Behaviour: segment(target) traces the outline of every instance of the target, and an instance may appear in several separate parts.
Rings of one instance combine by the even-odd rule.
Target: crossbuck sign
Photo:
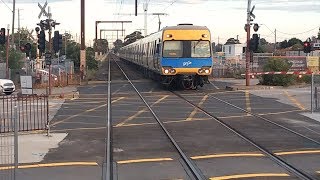
[[[42,14],[43,14],[48,17],[49,15],[46,11],[45,9],[48,4],[47,2],[47,0],[43,6],[42,7],[40,3],[38,3],[39,8],[41,9],[40,14],[38,16],[39,20],[41,18]]]

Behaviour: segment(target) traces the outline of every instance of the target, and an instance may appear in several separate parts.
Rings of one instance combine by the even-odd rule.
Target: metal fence
[[[18,116],[17,107],[14,108],[14,113],[11,119],[10,120],[10,124],[9,128],[12,128],[10,133],[0,133],[0,179],[3,180],[16,180],[16,171],[18,167],[18,128],[17,130],[18,122]],[[5,126],[4,127],[8,126],[8,122],[6,126],[2,120],[0,124],[1,127]]]
[[[48,96],[46,95],[19,96],[17,95],[6,96],[2,95],[0,98],[0,119],[1,123],[0,130],[0,134],[5,133],[12,132],[13,126],[12,121],[11,121],[14,115],[14,107],[17,106],[18,110],[18,130],[23,131],[42,130],[46,129],[48,122],[48,115],[49,111],[48,102]]]
[[[312,101],[313,107],[312,106],[313,111],[315,111],[320,112],[320,75],[313,75],[312,81],[313,99],[313,103]]]

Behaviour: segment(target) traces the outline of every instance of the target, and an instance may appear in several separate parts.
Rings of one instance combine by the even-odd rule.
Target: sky
[[[86,0],[86,16],[85,21],[86,31],[86,44],[90,46],[95,36],[95,21],[99,20],[108,21],[119,20],[132,21],[132,23],[124,24],[125,31],[124,36],[138,29],[144,29],[143,4],[148,4],[148,13],[166,13],[166,16],[160,16],[162,22],[161,27],[176,25],[180,23],[191,23],[195,25],[206,26],[210,29],[212,36],[212,40],[215,42],[225,43],[228,38],[239,38],[240,42],[244,44],[246,37],[246,33],[244,29],[247,13],[248,0],[138,0],[138,16],[134,16],[134,0]],[[275,42],[275,28],[277,42],[294,37],[301,39],[303,41],[310,37],[318,34],[320,26],[320,0],[252,0],[252,6],[256,5],[253,14],[257,17],[251,22],[261,24],[257,33],[269,42]],[[73,38],[79,42],[80,26],[80,0],[47,0],[52,12],[54,21],[55,20],[61,24],[55,28],[62,33],[67,31],[73,35]],[[16,0],[16,9],[20,8],[20,26],[33,30],[40,21],[38,17],[40,10],[37,3],[44,4],[46,0]],[[12,23],[12,0],[0,0],[0,27],[7,27],[7,25]],[[158,30],[158,17],[150,14],[147,21],[149,34]],[[116,40],[117,32],[102,32],[102,38],[107,37],[108,41],[112,42]],[[121,29],[121,24],[108,24],[99,24],[99,29]],[[18,13],[16,13],[15,29],[18,27]],[[119,32],[119,38],[123,38],[121,32]],[[46,19],[43,15],[40,19]]]

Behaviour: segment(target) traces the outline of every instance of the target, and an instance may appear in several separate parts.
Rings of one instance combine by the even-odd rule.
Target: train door
[[[157,43],[156,41],[156,67],[159,71],[160,69],[160,59],[161,51],[160,53],[161,49],[161,45],[160,41],[161,43],[160,38]]]

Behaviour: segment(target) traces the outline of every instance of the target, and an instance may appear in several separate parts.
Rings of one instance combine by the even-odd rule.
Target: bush
[[[296,77],[293,75],[262,75],[262,79],[260,82],[260,84],[266,85],[283,86],[288,86],[296,83]],[[274,58],[270,58],[268,62],[263,68],[265,72],[271,72],[288,71],[292,65],[293,64],[289,63],[287,59]]]

